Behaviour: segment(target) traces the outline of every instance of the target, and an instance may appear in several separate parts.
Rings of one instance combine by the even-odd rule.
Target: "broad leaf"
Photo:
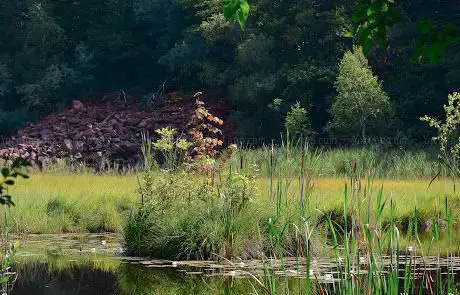
[[[244,28],[245,25],[249,16],[250,11],[250,7],[247,1],[248,0],[230,0],[227,2],[225,2],[223,9],[224,16],[227,21],[233,21],[237,20],[241,28]]]

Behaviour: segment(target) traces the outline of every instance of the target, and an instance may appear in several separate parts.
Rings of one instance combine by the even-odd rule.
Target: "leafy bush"
[[[422,117],[421,120],[427,122],[429,126],[435,128],[438,134],[433,139],[439,146],[439,157],[448,168],[455,175],[460,176],[460,169],[459,165],[460,161],[460,134],[459,130],[460,126],[460,92],[454,92],[453,94],[449,94],[448,99],[448,104],[444,105],[445,115],[446,117],[445,122],[426,116]]]
[[[13,206],[16,204],[12,201],[12,196],[8,192],[8,188],[15,184],[15,179],[19,177],[26,179],[30,177],[22,171],[22,168],[30,166],[30,163],[25,160],[21,158],[16,158],[10,165],[6,164],[1,170],[2,179],[0,182],[0,205]]]
[[[124,230],[124,241],[128,254],[132,255],[151,256],[159,258],[186,259],[206,259],[218,253],[221,248],[222,238],[221,211],[217,200],[210,200],[206,201],[202,200],[203,196],[198,199],[190,200],[179,200],[172,202],[161,212],[151,204],[145,205],[130,215]],[[188,195],[186,189],[183,189],[184,195]],[[162,193],[158,193],[160,199]],[[176,213],[181,211],[181,215]]]
[[[157,141],[153,142],[153,147],[158,153],[161,160],[156,162],[163,163],[163,167],[168,170],[175,170],[179,168],[185,156],[190,145],[190,143],[184,139],[177,136],[177,132],[176,129],[170,128],[162,128],[155,131],[161,136]]]
[[[302,138],[306,139],[312,135],[311,125],[309,120],[307,110],[301,106],[299,102],[298,102],[292,106],[290,110],[287,114],[285,120],[285,128],[293,138]]]
[[[186,170],[167,171],[163,170],[156,171],[146,170],[143,175],[140,192],[143,200],[140,208],[132,213],[124,230],[125,245],[131,255],[146,255],[163,258],[188,259],[192,258],[201,259],[206,259],[216,255],[231,257],[234,250],[235,240],[239,232],[239,217],[246,212],[247,205],[255,193],[255,174],[247,172],[243,173],[230,172],[220,177],[220,181],[213,185],[210,179],[201,175],[195,175],[192,179]]]

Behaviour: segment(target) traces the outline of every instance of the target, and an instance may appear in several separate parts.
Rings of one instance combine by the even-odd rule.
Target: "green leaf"
[[[242,11],[243,15],[245,15],[247,17],[249,16],[250,8],[250,7],[247,1],[245,0],[241,0],[240,9]]]
[[[240,27],[244,29],[248,16],[248,14],[246,14],[240,9],[238,13],[238,21],[240,25]]]
[[[27,174],[19,172],[15,172],[10,175],[10,176],[15,178],[19,176],[25,179],[27,179],[30,177]]]
[[[0,204],[10,206],[15,206],[15,204],[12,200],[12,196],[8,195],[3,195],[5,196],[0,196]]]
[[[9,179],[4,182],[6,185],[14,185],[15,182],[13,181],[15,180]]]
[[[353,33],[351,32],[345,32],[343,35],[344,37],[351,38],[353,37]]]
[[[375,10],[374,7],[370,6],[369,8],[368,6],[366,13],[367,11],[367,15],[368,17],[373,15],[375,14]]]
[[[231,1],[224,5],[223,10],[224,16],[227,21],[231,21],[235,19],[235,16],[240,4],[238,0],[231,0]]]
[[[395,4],[391,1],[385,0],[376,0],[370,1],[360,0],[355,6],[353,10],[352,19],[354,31],[358,38],[358,43],[362,46],[364,53],[368,53],[375,41],[383,50],[385,47],[388,28],[390,28],[397,23],[402,21],[402,15],[391,5]]]
[[[234,21],[236,18],[241,28],[244,28],[245,25],[249,16],[250,11],[250,7],[247,1],[248,0],[231,0],[231,1],[224,4],[223,10],[224,16],[227,21]]]
[[[5,167],[1,169],[1,173],[3,177],[8,177],[10,173],[10,172],[9,168]]]

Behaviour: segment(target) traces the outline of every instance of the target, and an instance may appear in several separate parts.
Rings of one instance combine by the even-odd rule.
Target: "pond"
[[[329,293],[337,292],[339,274],[337,266],[341,264],[334,259],[324,257],[312,258],[311,269],[306,273],[305,261],[301,259],[230,261],[223,259],[219,261],[177,261],[144,259],[133,257],[125,257],[117,235],[107,234],[95,234],[77,235],[67,234],[65,235],[30,235],[21,238],[21,243],[15,256],[16,263],[14,267],[15,279],[8,287],[7,293],[15,295],[30,294],[60,294],[64,295],[77,294],[118,294],[122,295],[161,294],[273,294],[271,284],[276,284],[277,294],[298,293],[306,288],[306,276],[326,287]],[[413,253],[410,257],[400,256],[400,277],[404,276],[404,267],[408,261],[415,266],[414,278],[426,275],[436,276],[436,271],[440,266],[444,277],[448,271],[453,272],[454,282],[458,282],[457,273],[460,267],[460,259],[455,257],[438,259],[437,257],[421,257]],[[361,275],[365,275],[366,262],[362,260]],[[389,259],[385,258],[382,262],[389,265]],[[421,291],[429,294],[425,286]]]

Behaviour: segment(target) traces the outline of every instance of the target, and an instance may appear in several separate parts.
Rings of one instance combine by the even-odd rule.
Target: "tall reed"
[[[401,249],[401,235],[398,225],[396,213],[396,202],[390,198],[385,198],[383,185],[375,194],[372,188],[372,179],[375,174],[357,168],[358,164],[355,160],[350,163],[350,180],[344,184],[343,199],[343,218],[341,222],[333,219],[331,214],[326,214],[327,229],[330,233],[329,243],[326,247],[334,259],[337,271],[331,274],[337,280],[332,283],[320,281],[312,268],[313,254],[310,247],[313,236],[322,229],[316,226],[310,229],[309,222],[314,210],[308,206],[310,185],[306,179],[307,171],[312,175],[320,170],[314,165],[321,151],[312,153],[306,145],[294,148],[287,140],[278,150],[271,147],[269,151],[268,171],[266,173],[270,179],[270,196],[272,196],[272,184],[275,183],[276,218],[281,220],[287,206],[287,188],[292,180],[294,171],[298,173],[299,187],[298,208],[301,219],[294,224],[297,247],[295,254],[297,262],[297,273],[304,273],[304,286],[298,294],[380,294],[458,294],[454,281],[453,253],[447,253],[447,264],[441,264],[440,221],[446,221],[446,238],[451,243],[453,239],[453,220],[447,196],[444,200],[444,216],[438,216],[434,223],[429,239],[437,250],[437,268],[434,273],[425,267],[425,260],[419,229],[419,212],[416,206],[409,218],[406,238],[410,244],[406,249]],[[280,290],[276,288],[277,277],[270,270],[270,264],[273,259],[283,261],[283,249],[278,242],[273,244],[273,256],[266,258],[263,276],[264,287],[262,291],[266,294],[291,294],[289,290]],[[288,225],[277,225],[284,230],[271,231],[271,241],[282,241]],[[383,220],[384,212],[389,209],[389,218]],[[292,158],[294,149],[298,157]],[[419,248],[422,256],[416,255]]]

